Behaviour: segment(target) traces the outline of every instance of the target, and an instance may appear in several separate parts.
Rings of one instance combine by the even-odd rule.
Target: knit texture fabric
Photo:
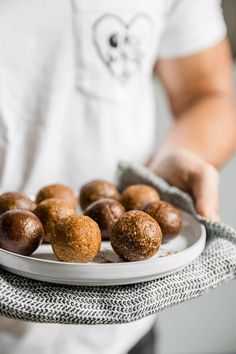
[[[11,318],[37,322],[45,322],[69,324],[114,324],[131,322],[156,313],[166,308],[200,296],[217,287],[236,276],[236,231],[223,223],[207,221],[197,215],[191,198],[186,194],[175,187],[171,187],[164,181],[142,166],[123,163],[119,166],[117,175],[118,183],[121,189],[131,184],[138,183],[143,183],[151,185],[159,191],[161,198],[192,214],[205,225],[207,232],[207,245],[202,254],[193,262],[178,272],[157,280],[130,285],[99,287],[59,285],[32,280],[12,274],[0,268],[0,314]]]

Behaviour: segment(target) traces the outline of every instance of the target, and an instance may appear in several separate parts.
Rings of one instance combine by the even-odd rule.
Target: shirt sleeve
[[[223,16],[221,4],[221,1],[217,0],[174,0],[169,3],[169,8],[167,13],[166,24],[162,34],[158,51],[158,58],[168,58],[187,56],[202,51],[215,45],[226,36],[226,27]]]

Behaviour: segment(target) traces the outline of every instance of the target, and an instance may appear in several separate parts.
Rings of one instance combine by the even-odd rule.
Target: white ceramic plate
[[[37,280],[61,284],[82,285],[97,285],[101,286],[110,285],[116,285],[136,283],[162,277],[174,272],[187,265],[200,255],[205,246],[206,238],[206,234],[205,227],[188,214],[182,211],[183,223],[180,234],[174,239],[163,245],[155,256],[147,260],[135,262],[124,262],[113,252],[109,242],[103,242],[100,254],[95,261],[86,264],[78,263],[64,263],[57,260],[53,253],[50,245],[42,244],[31,257],[23,256],[0,249],[0,263],[2,267],[13,273]]]

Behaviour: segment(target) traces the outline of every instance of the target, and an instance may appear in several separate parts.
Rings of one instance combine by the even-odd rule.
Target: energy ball
[[[39,219],[32,212],[24,210],[11,210],[6,212],[0,216],[0,247],[8,251],[27,256],[33,253],[37,248],[40,244],[43,238],[44,231],[41,223]]]
[[[127,211],[132,210],[142,210],[146,205],[151,203],[154,202],[158,202],[160,199],[159,193],[153,188],[147,185],[143,184],[136,184],[128,187],[124,190],[121,196],[121,202]]]
[[[163,240],[164,242],[169,240],[176,236],[180,231],[182,223],[182,218],[180,213],[178,209],[171,204],[167,202],[163,201],[160,201],[156,203],[152,203],[146,206],[143,210],[157,221],[161,228],[163,236]]]
[[[72,207],[75,209],[77,208],[78,202],[76,197],[72,189],[67,186],[60,184],[52,184],[54,185],[50,185],[46,186],[39,191],[36,197],[36,203],[38,204],[42,202],[44,200],[51,198],[57,198],[64,199],[71,203]]]
[[[162,238],[162,233],[160,228],[157,222],[151,217],[147,214],[142,211],[136,210],[131,211],[127,212],[122,216],[119,219],[113,227],[110,239],[112,247],[117,254],[122,258],[128,261],[138,261],[150,258],[157,252],[161,244]]]
[[[85,211],[85,215],[88,216],[97,222],[101,231],[103,240],[109,240],[111,231],[115,223],[125,212],[125,210],[123,206],[117,201],[113,199],[105,198],[96,201],[91,204],[87,207]]]
[[[55,231],[51,237],[51,243],[53,251],[57,258],[62,261],[67,262],[78,262],[85,263],[93,260],[99,251],[101,246],[101,233],[97,223],[90,218],[86,216],[75,215],[71,215],[63,218],[56,223],[55,227]]]
[[[50,243],[52,233],[54,232],[55,223],[57,222],[63,217],[74,214],[74,209],[69,201],[69,203],[68,204],[67,200],[58,198],[50,198],[43,201],[39,204],[38,205],[34,211],[35,215],[38,217],[42,224],[44,229],[44,236],[43,240]]]
[[[1,195],[0,196],[0,214],[2,214],[6,212],[7,211],[14,209],[20,209],[32,211],[36,206],[36,204],[27,196],[23,194],[14,192],[8,192]]]
[[[80,193],[80,205],[82,209],[83,210],[84,210],[93,202],[103,198],[108,198],[113,199],[119,201],[120,199],[120,194],[118,190],[115,185],[109,182],[102,180],[95,180],[86,184],[81,188]]]

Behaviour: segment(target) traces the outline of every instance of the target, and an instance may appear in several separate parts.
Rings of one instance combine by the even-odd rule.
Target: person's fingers
[[[211,220],[220,220],[219,205],[219,175],[217,171],[212,165],[205,165],[201,168],[191,176],[191,188],[192,192],[195,202],[196,208],[199,214]]]

